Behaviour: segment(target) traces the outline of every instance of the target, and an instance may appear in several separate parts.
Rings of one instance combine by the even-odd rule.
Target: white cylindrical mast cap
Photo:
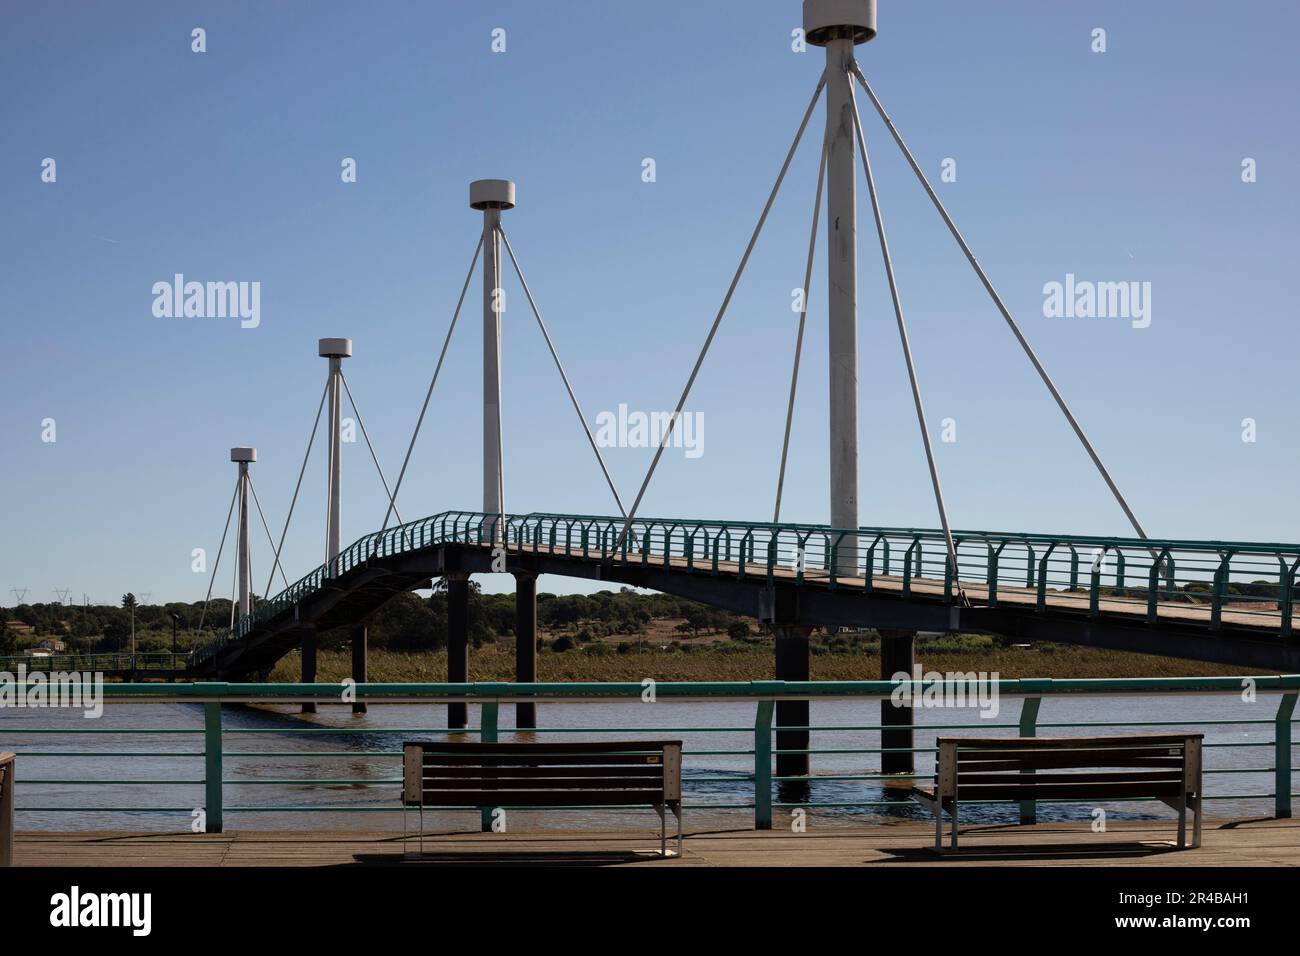
[[[851,38],[855,44],[865,43],[876,36],[876,0],[803,0],[803,26],[807,43],[823,46],[836,39]]]
[[[511,209],[516,205],[515,196],[516,187],[513,181],[497,179],[486,179],[470,182],[470,207],[480,210],[492,208],[503,209]]]
[[[251,447],[233,447],[230,452],[230,460],[233,462],[255,462],[257,458],[257,453],[255,448]]]
[[[352,353],[352,340],[345,338],[323,338],[319,340],[318,351],[320,357],[350,357]]]

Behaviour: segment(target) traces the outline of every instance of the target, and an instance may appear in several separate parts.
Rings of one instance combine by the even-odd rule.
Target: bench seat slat
[[[516,766],[549,765],[589,766],[598,765],[661,765],[663,760],[662,753],[649,753],[633,755],[621,754],[564,755],[541,753],[534,755],[502,754],[483,753],[479,754],[424,754],[422,762],[424,767],[438,766]]]
[[[474,778],[453,780],[425,777],[422,785],[426,793],[444,790],[492,790],[563,789],[571,791],[579,789],[632,790],[645,790],[649,786],[660,782],[634,778],[593,777],[579,778],[526,777],[509,779],[485,778]]]
[[[647,741],[596,742],[586,741],[523,743],[446,743],[428,742],[420,744],[425,755],[441,753],[454,754],[525,754],[529,755],[551,753],[582,754],[661,752],[665,745],[680,743],[676,741],[645,740]]]
[[[988,761],[958,764],[958,773],[1004,771],[1027,769],[1054,769],[1089,768],[1106,769],[1126,767],[1131,768],[1180,768],[1184,764],[1180,757],[1148,756],[1108,756],[1101,758],[1094,755],[1091,759],[1083,753],[1059,752],[1060,753],[1025,754]]]
[[[958,778],[959,791],[964,791],[967,786],[1006,783],[1013,783],[1020,780],[1042,783],[1081,783],[1086,781],[1102,783],[1157,783],[1180,782],[1182,775],[1181,768],[1166,770],[1135,771],[1119,770],[1092,771],[1075,773],[1025,774],[1016,772],[1000,773],[961,773]]]
[[[657,805],[665,802],[663,790],[570,790],[565,791],[545,790],[511,790],[505,791],[483,790],[424,790],[424,805],[451,806],[556,806],[560,807],[586,804],[640,806]]]
[[[1089,759],[1095,762],[1112,757],[1122,758],[1135,757],[1168,757],[1181,760],[1182,747],[1170,745],[1152,746],[1119,746],[1108,748],[1057,748],[989,749],[971,750],[957,749],[958,765],[975,764],[983,761],[1008,759],[1029,760],[1037,757],[1054,758],[1071,756]]]
[[[662,780],[664,769],[662,765],[594,765],[572,766],[548,764],[533,766],[515,764],[495,766],[469,765],[427,765],[422,768],[424,779],[499,779],[526,778],[537,775],[556,777],[584,778],[595,776],[636,780]]]
[[[1189,738],[1201,739],[1204,734],[1196,733],[1159,735],[1120,735],[1100,737],[1042,737],[956,738],[959,742],[959,752],[968,749],[998,748],[1015,750],[1024,749],[1049,749],[1053,748],[1076,749],[1095,747],[1104,749],[1131,746],[1183,746]]]
[[[1086,801],[1146,797],[1152,798],[1177,797],[1181,794],[1181,784],[1176,782],[1044,784],[1028,783],[1021,785],[978,785],[970,786],[958,785],[958,800],[971,800],[1016,801],[1036,799],[1068,799],[1075,798]],[[1025,781],[1032,781],[1033,777],[1027,776]]]

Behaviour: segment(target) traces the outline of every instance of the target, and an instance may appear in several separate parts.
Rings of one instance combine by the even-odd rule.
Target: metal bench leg
[[[936,803],[933,808],[935,820],[935,851],[942,851],[943,847],[942,824],[942,811],[940,803]]]
[[[660,819],[661,827],[661,842],[660,855],[665,858],[668,854],[666,844],[666,818],[664,804],[656,804],[655,809]]]
[[[1185,797],[1179,804],[1178,813],[1178,825],[1177,844],[1180,849],[1186,849],[1186,827],[1187,801]]]
[[[677,824],[677,853],[680,859],[683,855],[683,817],[681,804],[678,802],[672,805],[671,808],[676,818]]]
[[[1195,813],[1193,835],[1193,848],[1199,848],[1201,844],[1202,823],[1203,809],[1202,796],[1198,793],[1195,797],[1195,802],[1194,807]]]
[[[951,828],[950,849],[955,850],[958,848],[958,806],[955,798],[950,810],[951,820]]]

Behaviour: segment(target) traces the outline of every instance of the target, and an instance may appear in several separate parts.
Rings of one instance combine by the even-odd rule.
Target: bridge
[[[491,540],[496,514],[447,512],[364,537],[249,614],[228,634],[195,650],[187,664],[190,676],[228,680],[263,674],[312,631],[354,626],[395,595],[444,576],[449,581],[452,657],[465,654],[466,582],[471,574],[503,569],[528,580],[544,573],[591,579],[674,594],[755,617],[785,632],[817,626],[988,633],[1295,671],[1300,655],[1290,640],[1297,546],[955,531],[959,565],[954,576],[943,550],[943,534],[935,530],[863,528],[845,530],[809,525],[639,519],[619,546],[622,518],[531,514],[506,518],[504,544]],[[516,640],[522,649],[535,646],[535,616],[525,612]],[[861,554],[860,564],[845,572],[838,553],[851,543]],[[1233,582],[1258,581],[1270,577],[1244,593]]]
[[[355,358],[349,338],[319,338],[315,350],[328,369],[295,488],[275,535],[253,483],[257,448],[231,447],[236,479],[193,648],[187,652],[0,658],[0,671],[62,671],[70,682],[96,672],[124,679],[95,689],[110,720],[35,708],[7,726],[0,750],[18,750],[20,797],[6,806],[26,823],[71,820],[99,831],[19,833],[19,862],[129,865],[399,862],[407,846],[400,739],[525,743],[682,735],[691,864],[773,861],[845,865],[922,863],[931,828],[910,801],[909,784],[935,776],[938,739],[979,727],[1009,740],[1196,727],[1205,730],[1206,800],[1222,812],[1195,864],[1300,861],[1293,807],[1300,654],[1293,630],[1300,543],[1150,536],[859,67],[853,50],[876,36],[874,0],[804,0],[804,35],[826,51],[825,66],[635,495],[621,495],[502,222],[519,200],[514,181],[482,178],[469,184],[469,206],[483,216],[470,263],[399,470],[386,473],[343,368]],[[1088,458],[1126,525],[1117,535],[966,528],[950,520],[858,104],[864,95]],[[642,506],[821,98],[826,109],[782,438],[773,454],[775,495],[769,521],[704,518],[716,504],[691,502],[692,515],[654,517]],[[774,681],[656,683],[650,717],[642,682],[538,683],[537,590],[540,575],[660,591],[760,620],[772,639]],[[930,527],[866,526],[858,498],[857,195],[865,184],[936,511]],[[508,506],[502,426],[502,288],[511,269],[611,496],[603,514],[515,513]],[[1287,672],[1246,677],[982,680],[1008,710],[975,716],[897,702],[898,672],[914,672],[919,633],[989,634]],[[482,501],[417,519],[399,511],[400,494],[477,270],[482,280]],[[1161,863],[1168,831],[1145,807],[1125,802],[1109,827],[1063,826],[1059,796],[976,808],[973,862]],[[809,304],[819,234],[827,245],[829,488],[823,523],[791,521],[783,502]],[[444,581],[448,612],[447,679],[431,683],[368,683],[368,623],[390,600]],[[442,826],[440,862],[612,862],[644,857],[610,847],[645,838],[634,821],[623,834],[571,827],[543,836],[490,833],[489,808],[462,806]],[[515,680],[476,683],[468,633],[472,578],[507,573],[515,579]],[[351,545],[342,538],[344,407],[349,406],[385,494],[386,513]],[[281,559],[318,437],[326,450],[325,560],[293,581]],[[811,635],[815,629],[872,629],[880,635],[880,681],[811,681]],[[352,694],[316,679],[321,634],[343,630],[350,635]],[[205,631],[206,617],[228,542],[234,566],[231,619]],[[951,678],[907,684],[913,701],[926,689],[959,701],[976,682]],[[272,556],[260,598],[253,579],[253,541],[260,523]],[[182,820],[179,833],[139,833],[147,813]],[[807,840],[792,820],[806,811],[836,825]],[[300,683],[269,682],[273,667],[296,654]],[[370,717],[298,718],[335,703]],[[382,826],[303,830],[346,815]],[[248,820],[289,821],[260,833]],[[1036,908],[1018,899],[1017,921]]]
[[[519,199],[514,181],[482,178],[469,185],[469,206],[482,214],[481,230],[400,470],[390,485],[342,367],[354,354],[347,338],[320,338],[316,354],[328,360],[327,378],[278,543],[252,484],[253,447],[230,450],[239,471],[211,580],[214,584],[235,511],[236,588],[228,630],[187,657],[183,676],[223,680],[265,676],[286,653],[300,649],[303,683],[316,681],[317,634],[337,627],[351,630],[354,680],[366,681],[366,619],[394,596],[445,578],[449,596],[448,682],[470,680],[467,637],[469,577],[503,571],[516,577],[517,681],[536,681],[536,576],[550,574],[660,590],[754,617],[772,627],[777,679],[799,681],[809,678],[809,635],[813,627],[874,628],[882,634],[881,677],[913,669],[918,631],[990,633],[1289,671],[1300,670],[1292,629],[1300,544],[1151,538],[855,60],[854,48],[876,36],[874,3],[863,0],[806,0],[803,15],[807,41],[826,50],[823,70],[636,495],[625,507],[502,223]],[[858,102],[864,94],[1123,514],[1133,534],[1113,537],[961,530],[950,522]],[[826,108],[803,286],[771,522],[643,517],[640,508],[823,94]],[[857,196],[860,163],[939,520],[932,529],[861,526],[858,497]],[[506,505],[502,439],[501,350],[504,272],[511,267],[617,508],[611,515],[511,514]],[[399,493],[480,260],[483,328],[483,508],[404,521],[398,508]],[[827,524],[782,522],[782,503],[823,199],[826,219],[830,492]],[[346,396],[385,491],[388,506],[379,529],[345,548],[341,539],[342,409]],[[292,584],[280,562],[284,543],[326,407],[327,484],[326,561]],[[256,513],[274,553],[264,594],[270,594],[277,572],[284,588],[259,604],[252,589],[250,518]],[[778,704],[781,727],[807,727],[807,701]],[[909,708],[885,708],[881,721],[910,725]],[[465,727],[464,704],[450,703],[449,725]],[[533,726],[532,703],[519,703],[519,727]],[[889,738],[899,751],[911,747],[909,731]]]

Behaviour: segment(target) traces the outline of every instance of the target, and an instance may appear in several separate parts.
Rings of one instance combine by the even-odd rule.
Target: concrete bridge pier
[[[774,625],[776,679],[786,681],[809,681],[810,637],[811,627],[802,625]],[[807,728],[810,720],[810,706],[808,701],[778,700],[775,709],[775,726],[789,728]],[[777,753],[775,767],[777,776],[806,776],[809,772],[809,757],[807,753]],[[790,729],[776,731],[776,750],[807,750],[810,736],[806,729]],[[809,788],[805,781],[779,782],[778,792],[783,802],[798,802],[806,799]]]
[[[301,684],[312,684],[316,682],[317,676],[317,655],[318,651],[317,632],[315,626],[307,625],[302,627],[301,654]],[[317,704],[312,701],[302,703],[301,710],[303,714],[317,714]]]
[[[448,622],[447,679],[449,683],[468,683],[469,579],[468,572],[449,572],[445,575],[448,595]],[[455,729],[465,728],[468,724],[467,704],[453,701],[447,705],[448,728]]]
[[[351,632],[352,676],[353,681],[358,684],[366,683],[367,679],[368,651],[368,628],[364,623],[354,627]],[[352,705],[352,714],[367,714],[367,706],[364,700],[356,699]]]
[[[914,731],[910,728],[914,721],[913,703],[896,704],[890,699],[881,700],[881,750],[895,749],[900,752],[881,752],[881,770],[883,774],[913,774],[915,765],[914,754],[910,749],[914,746]],[[891,681],[897,672],[911,674],[915,660],[915,631],[882,629],[878,631],[880,635],[881,656],[880,673],[881,680]],[[912,780],[898,782],[910,787]]]
[[[517,570],[514,574],[516,582],[516,617],[515,621],[516,659],[516,672],[515,679],[517,683],[532,683],[537,681],[536,587],[537,573]],[[516,728],[536,728],[536,704],[532,702],[520,702],[515,704]]]

